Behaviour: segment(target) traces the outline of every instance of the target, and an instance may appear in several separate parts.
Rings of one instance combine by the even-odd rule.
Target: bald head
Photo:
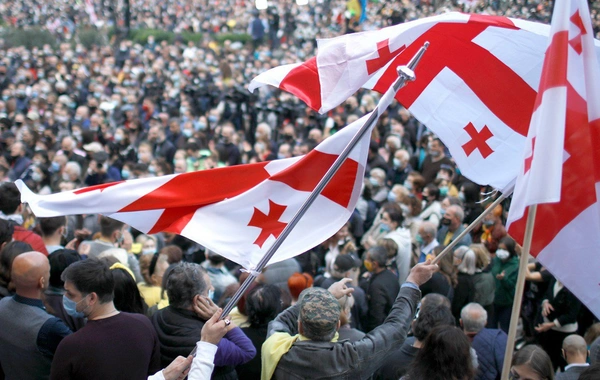
[[[562,347],[567,357],[575,355],[580,356],[587,357],[587,345],[583,337],[576,334],[573,334],[566,337],[563,341]]]
[[[32,251],[21,254],[14,259],[12,267],[11,278],[15,286],[17,294],[31,298],[39,298],[39,294],[48,284],[50,273],[50,269],[49,262],[46,256],[39,252]]]

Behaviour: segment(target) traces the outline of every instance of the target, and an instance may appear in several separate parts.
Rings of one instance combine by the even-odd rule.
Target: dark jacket
[[[156,312],[152,317],[152,323],[158,335],[160,346],[162,367],[166,367],[179,355],[187,357],[195,347],[197,342],[200,338],[200,333],[205,322],[196,316],[194,312],[188,310],[178,309],[169,306]],[[237,379],[237,375],[233,367],[248,362],[256,355],[256,351],[252,343],[239,328],[235,328],[226,334],[224,338],[219,341],[217,353],[214,360],[215,367],[212,379]]]
[[[387,269],[377,274],[373,274],[369,280],[366,291],[368,307],[367,316],[363,326],[367,332],[372,330],[383,323],[393,306],[400,287],[397,277]]]
[[[288,352],[281,357],[272,379],[349,379],[368,378],[381,366],[389,350],[403,343],[416,310],[416,306],[420,299],[420,291],[409,287],[405,286],[400,291],[389,314],[382,325],[370,332],[362,339],[354,343],[347,341],[335,343],[331,342],[296,341]],[[269,325],[269,335],[276,332],[283,332],[293,335],[297,334],[297,323],[299,312],[299,303],[283,312]]]
[[[561,326],[577,322],[577,318],[581,307],[581,302],[564,286],[554,297],[554,286],[556,282],[556,279],[552,279],[548,287],[545,299],[548,300],[554,309],[547,317],[549,321],[553,321],[557,319]]]
[[[458,282],[454,292],[454,296],[452,300],[452,313],[458,323],[462,308],[471,302],[474,302],[475,292],[474,275],[470,275],[465,273],[461,273],[459,272],[457,276],[458,278]]]
[[[374,379],[381,380],[396,380],[405,375],[407,372],[419,351],[419,349],[413,346],[415,340],[414,339],[407,339],[400,348],[394,349],[390,355],[386,359],[384,364],[374,375]]]
[[[267,326],[261,327],[254,327],[250,327],[242,328],[242,330],[252,342],[258,354],[253,359],[246,363],[236,367],[236,371],[240,380],[259,380],[261,375],[261,356],[260,354],[262,345],[266,339],[267,335]]]
[[[478,367],[475,380],[491,380],[500,379],[501,375],[507,341],[507,335],[502,330],[496,329],[491,329],[483,328],[474,338],[471,344],[472,348],[476,351],[479,366]]]
[[[556,375],[555,380],[578,380],[582,372],[586,370],[589,366],[573,366],[575,367],[571,367],[567,370]]]

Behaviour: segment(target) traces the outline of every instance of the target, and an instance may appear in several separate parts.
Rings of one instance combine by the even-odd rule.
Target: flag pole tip
[[[425,42],[423,47],[426,49],[429,47],[430,43],[431,42],[427,41]]]

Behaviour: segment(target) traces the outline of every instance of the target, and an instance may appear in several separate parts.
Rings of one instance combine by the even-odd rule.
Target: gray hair
[[[458,265],[457,270],[462,273],[466,273],[467,274],[472,275],[477,271],[476,263],[477,261],[475,252],[466,246],[461,246],[456,248],[454,252],[454,256],[461,259],[461,263]]]
[[[483,329],[487,323],[487,312],[480,304],[476,303],[468,303],[461,311],[461,318],[463,326],[464,331],[468,333],[477,333]]]
[[[450,210],[452,210],[456,218],[462,223],[464,219],[464,210],[458,205],[452,205],[448,207],[447,211]]]
[[[186,309],[192,306],[193,300],[195,296],[205,293],[208,287],[205,277],[205,270],[200,265],[193,263],[181,262],[173,267],[168,277],[166,288],[170,306],[181,309]]]
[[[77,177],[78,178],[82,177],[81,176],[81,168],[80,164],[74,161],[68,161],[65,166],[65,170],[70,169],[68,170],[72,170]]]
[[[436,227],[432,222],[425,221],[421,223],[421,228],[423,228],[423,232],[424,232],[429,235],[435,237],[437,232],[437,228]]]

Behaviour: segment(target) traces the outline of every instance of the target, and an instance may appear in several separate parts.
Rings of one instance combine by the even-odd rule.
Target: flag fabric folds
[[[523,242],[524,233],[529,206],[538,204],[532,241],[531,253],[596,315],[600,316],[600,257],[600,206],[598,193],[600,186],[600,68],[594,48],[593,30],[587,2],[583,0],[557,0],[555,4],[550,37],[531,125],[520,167],[510,210],[508,231],[518,242]]]
[[[112,183],[44,196],[36,195],[20,180],[15,183],[21,192],[21,201],[27,202],[37,217],[99,213],[124,222],[145,233],[166,231],[180,234],[249,269],[253,269],[295,214],[342,151],[368,119],[370,112],[321,143],[306,156],[161,177],[140,179]],[[361,192],[371,133],[370,129],[354,148],[334,177],[317,198],[269,263],[275,263],[300,254],[319,244],[337,232],[350,218]],[[382,99],[379,105],[379,116],[394,99],[391,89]]]
[[[272,85],[294,94],[315,110],[324,113],[340,104],[362,87],[383,93],[394,79],[396,66],[406,63],[426,41],[431,42],[427,53],[420,62],[416,73],[418,79],[412,84],[400,90],[395,98],[419,120],[438,135],[447,146],[464,175],[478,184],[488,184],[502,190],[510,187],[516,179],[536,98],[545,50],[550,29],[548,25],[503,17],[449,13],[443,15],[421,19],[375,31],[356,33],[318,41],[318,55],[305,62],[277,67],[260,74],[249,84],[250,91],[265,85]],[[600,42],[596,42],[596,54],[600,55]]]

